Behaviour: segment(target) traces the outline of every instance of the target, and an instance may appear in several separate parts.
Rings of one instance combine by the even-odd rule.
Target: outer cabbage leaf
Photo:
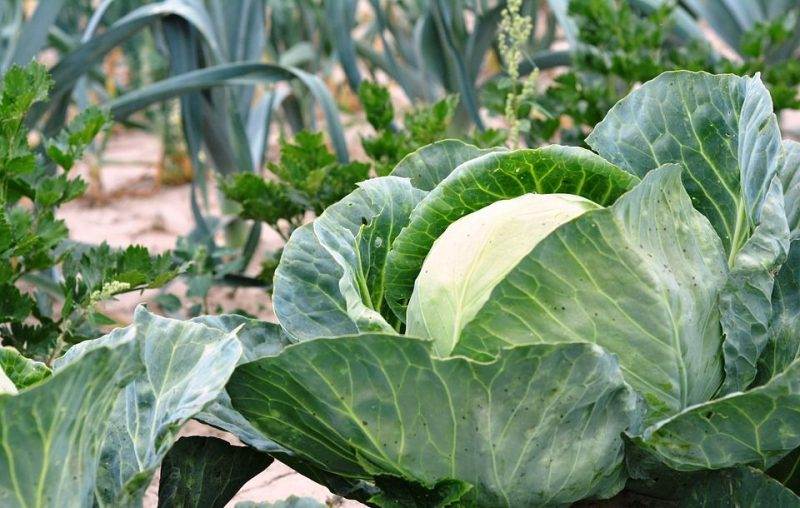
[[[757,376],[757,362],[770,341],[769,325],[772,318],[773,308],[772,295],[775,289],[775,279],[774,274],[785,261],[789,248],[789,231],[784,210],[784,202],[780,183],[776,176],[762,208],[761,221],[745,245],[736,255],[725,286],[720,296],[721,323],[726,336],[723,345],[726,376],[722,394],[745,390]]]
[[[645,480],[629,480],[625,491],[610,502],[611,506],[646,506],[709,507],[713,506],[726,507],[771,507],[798,506],[798,500],[794,494],[774,479],[757,469],[745,466],[719,470],[677,471],[664,467],[662,464],[653,477]],[[637,472],[629,469],[629,473],[633,478]],[[630,467],[631,455],[626,458]]]
[[[433,359],[430,342],[396,335],[367,334],[358,336],[314,340],[291,346],[275,357],[267,357],[238,367],[227,388],[235,408],[268,436],[309,461],[338,474],[362,479],[390,475],[431,489],[447,480],[473,485],[463,501],[488,506],[524,506],[549,503],[564,503],[592,496],[609,497],[621,489],[624,481],[621,432],[634,424],[638,411],[635,394],[626,386],[614,357],[589,344],[532,345],[505,350],[490,364],[462,358]],[[392,498],[385,484],[382,499]]]
[[[797,448],[768,469],[767,473],[796,494],[800,494],[800,448]]]
[[[242,347],[242,354],[237,364],[240,365],[265,356],[275,355],[292,342],[284,331],[279,325],[237,315],[221,315],[217,316],[201,316],[190,320],[228,333],[234,332]],[[263,452],[287,452],[283,448],[267,438],[253,426],[231,406],[230,399],[226,391],[222,390],[214,401],[209,404],[199,413],[195,415],[195,419],[231,433],[247,445]]]
[[[241,347],[235,335],[197,323],[179,321],[155,316],[141,306],[136,310],[133,325],[116,330],[101,338],[76,345],[55,364],[56,372],[67,368],[91,351],[103,347],[114,347],[118,344],[132,342],[136,347],[136,352],[146,370],[133,380],[118,397],[109,419],[109,426],[103,444],[96,488],[97,502],[101,505],[123,506],[137,504],[166,453],[175,441],[180,427],[207,404],[215,399],[223,389],[241,354]]]
[[[792,239],[796,239],[800,231],[800,143],[792,140],[783,140],[783,156],[779,172],[782,183],[785,196],[785,211]]]
[[[439,508],[463,506],[467,502],[466,498],[473,488],[471,484],[455,480],[442,480],[431,487],[427,487],[417,482],[411,481],[393,476],[379,476],[374,479],[376,484],[382,491],[369,499],[369,504],[382,508],[401,508],[434,507]]]
[[[706,475],[702,480],[692,484],[687,492],[683,492],[678,506],[686,507],[737,506],[755,508],[770,508],[779,507],[783,508],[800,507],[800,499],[790,490],[757,469],[750,467],[740,467],[734,469],[724,470]]]
[[[756,384],[762,384],[783,370],[800,355],[800,240],[798,231],[800,216],[800,143],[792,141],[784,141],[784,155],[780,171],[784,189],[785,209],[792,238],[787,259],[776,275],[772,295],[772,309],[769,330],[769,343],[759,359]]]
[[[763,495],[766,501],[776,494],[782,499],[792,499],[781,485],[762,471],[745,466],[723,469],[704,469],[688,471],[679,471],[666,466],[647,450],[630,443],[626,448],[626,463],[630,477],[625,490],[619,497],[623,499],[627,496],[647,506],[752,506],[752,497]],[[713,492],[717,502],[711,502],[707,496]],[[725,492],[725,486],[731,487]],[[784,506],[779,504],[770,506]]]
[[[423,199],[414,211],[408,225],[396,239],[389,253],[386,280],[386,301],[398,317],[405,321],[406,309],[416,279],[424,261],[434,242],[450,224],[462,217],[497,201],[513,198],[528,193],[561,193],[579,195],[603,206],[611,204],[638,181],[636,177],[623,171],[587,150],[579,148],[555,146],[488,154],[462,164]]]
[[[772,312],[770,326],[770,340],[759,360],[758,364],[759,372],[755,383],[762,385],[774,376],[782,372],[796,359],[800,356],[800,241],[795,240],[791,244],[788,258],[779,271],[775,279],[772,298]]]
[[[454,353],[484,358],[507,345],[582,341],[594,342],[617,355],[627,381],[642,394],[650,407],[650,422],[711,398],[723,379],[719,352],[721,339],[718,322],[717,297],[727,275],[722,246],[706,218],[694,210],[681,182],[681,168],[671,164],[648,174],[638,186],[605,209],[587,212],[545,238],[497,285],[487,303],[465,328]]]
[[[316,467],[298,457],[268,438],[232,407],[227,391],[222,390],[214,401],[207,405],[194,418],[214,427],[227,431],[249,446],[262,452],[266,452],[310,479],[327,487],[333,492],[348,498],[365,501],[375,494],[375,487],[364,482],[355,481],[338,476]],[[190,321],[228,332],[235,332],[243,349],[238,365],[267,356],[275,355],[292,342],[280,325],[236,315],[220,315],[218,316],[200,316]]]
[[[776,177],[782,157],[780,133],[769,93],[758,76],[753,78],[679,71],[665,73],[645,84],[615,105],[587,139],[588,144],[607,159],[640,176],[662,164],[677,163],[684,165],[684,183],[696,208],[709,218],[725,247],[731,268],[730,280],[721,297],[722,324],[725,335],[724,351],[726,376],[723,391],[727,393],[746,388],[756,375],[756,363],[768,340],[773,274],[784,261],[788,248],[788,232]]]
[[[752,464],[767,467],[800,445],[800,360],[795,360],[784,372],[774,377],[766,384],[743,393],[735,393],[688,409],[647,429],[636,442],[671,468],[684,471],[731,467],[743,464]]]
[[[205,508],[223,508],[245,483],[265,469],[272,463],[273,459],[268,455],[246,447],[234,446],[221,439],[210,437],[192,436],[179,439],[166,455],[162,464],[159,484],[158,507]]]
[[[5,374],[18,390],[23,389],[39,382],[47,378],[51,375],[50,369],[43,363],[29,359],[23,356],[14,348],[6,346],[7,347],[0,347],[0,370]]]
[[[118,343],[113,349],[99,348],[86,354],[83,358],[44,381],[28,388],[15,395],[0,395],[0,432],[3,446],[0,455],[0,505],[7,507],[92,506],[96,473],[100,458],[98,453],[108,422],[108,415],[125,384],[143,368],[135,352],[134,345],[131,341]]]
[[[391,172],[392,176],[404,177],[409,178],[412,185],[421,190],[430,191],[434,188],[456,168],[463,163],[487,153],[505,150],[501,148],[482,149],[455,139],[447,139],[424,146],[404,157]]]
[[[678,71],[664,73],[635,90],[615,105],[587,138],[587,143],[606,159],[641,177],[658,166],[669,163],[678,163],[684,166],[684,183],[695,207],[710,220],[730,256],[742,247],[760,217],[760,210],[773,178],[777,173],[781,152],[780,134],[769,94],[759,78]]]
[[[275,312],[284,328],[294,337],[302,339],[378,330],[389,331],[394,330],[383,316],[392,316],[384,306],[385,269],[387,252],[400,230],[405,226],[412,211],[425,193],[411,186],[408,179],[395,177],[384,177],[362,182],[357,190],[329,208],[312,223],[302,227],[294,233],[284,249],[281,262],[275,274],[273,301]]]

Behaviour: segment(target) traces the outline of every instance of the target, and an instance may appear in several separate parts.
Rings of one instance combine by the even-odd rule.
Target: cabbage
[[[435,242],[423,265],[415,285],[408,308],[407,335],[433,339],[438,355],[446,355],[451,352],[464,325],[471,320],[488,299],[493,289],[517,263],[556,228],[590,210],[597,209],[599,205],[583,197],[567,194],[525,194],[516,198],[499,201],[453,222]]]
[[[291,236],[276,272],[273,303],[281,328],[300,343],[237,367],[226,388],[233,408],[256,429],[312,467],[364,482],[381,492],[368,499],[373,506],[552,506],[622,495],[610,504],[629,505],[632,492],[655,505],[671,499],[687,505],[799,506],[800,500],[789,488],[800,483],[800,277],[800,144],[781,140],[768,91],[759,78],[672,71],[642,85],[615,106],[585,141],[593,149],[557,146],[487,153],[455,143],[431,145],[409,156],[390,176],[370,180]]]

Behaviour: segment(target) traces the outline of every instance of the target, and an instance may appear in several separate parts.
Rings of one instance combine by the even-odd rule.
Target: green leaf
[[[703,480],[695,483],[681,497],[681,506],[693,507],[702,506],[736,506],[756,508],[788,507],[800,507],[800,499],[793,492],[760,471],[751,467],[739,467],[734,469],[723,470],[706,476]]]
[[[301,131],[295,135],[294,143],[284,140],[280,142],[281,154],[279,163],[270,163],[268,167],[272,173],[280,178],[279,182],[265,180],[260,182],[257,176],[236,176],[225,192],[243,206],[246,218],[252,218],[264,220],[270,224],[274,224],[281,218],[298,220],[305,210],[313,210],[318,216],[330,205],[338,201],[354,190],[358,183],[369,178],[369,165],[361,162],[338,163],[335,157],[328,149],[321,133]]]
[[[385,176],[389,174],[393,168],[406,153],[411,149],[409,140],[405,132],[394,132],[390,130],[385,130],[380,132],[377,136],[369,137],[362,137],[361,142],[362,146],[367,157],[375,162],[375,170],[378,176]]]
[[[154,103],[190,92],[228,84],[261,84],[297,80],[311,93],[321,106],[324,114],[328,131],[339,161],[345,163],[349,160],[338,109],[330,92],[318,77],[296,68],[270,64],[247,62],[239,62],[212,66],[180,74],[139,88],[108,102],[105,106],[116,120],[122,119]],[[178,2],[177,6],[186,6],[185,2]],[[142,7],[155,7],[154,3]],[[74,60],[69,63],[75,65]]]
[[[800,448],[796,448],[767,470],[767,473],[796,494],[800,493]]]
[[[408,180],[394,177],[384,177],[363,182],[346,198],[330,207],[315,221],[296,230],[284,249],[281,262],[275,273],[273,301],[275,312],[284,328],[293,336],[303,339],[352,333],[359,331],[393,330],[385,318],[391,315],[384,301],[387,253],[395,238],[407,223],[409,215],[425,193],[409,185]]]
[[[685,4],[696,16],[706,22],[712,30],[728,44],[735,51],[742,53],[756,29],[760,27],[767,29],[769,20],[781,24],[792,18],[791,9],[796,8],[796,4],[790,0],[775,0],[764,2],[738,2],[730,3],[718,1],[686,0]]]
[[[135,353],[133,341],[119,341],[113,349],[102,347],[89,352],[80,360],[66,367],[47,380],[22,391],[17,395],[0,395],[0,424],[3,446],[0,455],[0,499],[6,507],[92,506],[93,490],[100,457],[97,452],[102,442],[114,402],[127,382],[143,368]]]
[[[370,485],[341,477],[309,464],[265,436],[237,411],[232,407],[230,397],[224,389],[214,401],[208,404],[195,418],[200,421],[231,433],[246,444],[262,452],[266,452],[308,478],[327,487],[333,492],[348,498],[366,501],[376,490]],[[279,325],[235,315],[221,315],[217,316],[200,316],[191,321],[227,332],[238,330],[237,335],[243,349],[239,364],[249,362],[263,357],[277,354],[286,346],[290,344],[290,339]]]
[[[277,225],[278,221],[283,218],[292,218],[303,213],[304,209],[291,199],[286,184],[266,180],[257,175],[250,173],[239,173],[221,182],[221,188],[226,198],[238,203],[242,209],[239,214],[242,218],[261,221],[273,226]]]
[[[211,437],[192,436],[179,439],[166,455],[161,467],[158,496],[158,507],[179,506],[183,508],[223,508],[245,483],[268,467],[273,460],[269,455],[249,448],[231,445],[223,440]]]
[[[119,324],[116,320],[100,312],[95,309],[90,309],[87,313],[87,319],[94,327],[113,326]]]
[[[82,112],[55,138],[46,141],[46,152],[49,158],[68,172],[76,161],[82,157],[86,148],[101,130],[109,125],[110,119],[107,113],[95,107],[86,109]]]
[[[23,295],[13,284],[7,283],[5,284],[0,284],[0,322],[17,321],[22,321],[27,318],[34,306],[34,301],[27,295]]]
[[[4,163],[4,168],[8,175],[18,176],[33,173],[36,169],[36,161],[35,156],[31,153],[23,152],[22,154],[18,154],[19,156],[11,158]],[[11,185],[20,185],[20,182],[12,180]],[[21,185],[25,185],[23,182]]]
[[[0,206],[0,254],[3,254],[13,248],[14,236],[12,232],[11,227],[7,219],[4,206]],[[7,282],[1,278],[0,278],[0,283]]]
[[[800,241],[796,240],[791,243],[788,258],[776,276],[772,296],[772,309],[769,330],[769,341],[763,353],[759,358],[757,384],[763,384],[776,375],[782,372],[796,359],[800,356]]]
[[[412,141],[418,145],[427,145],[445,137],[446,132],[451,123],[459,101],[458,95],[449,95],[430,106],[426,106],[415,108],[408,112],[404,118],[404,126],[409,132]]]
[[[270,452],[271,455],[300,474],[313,481],[328,488],[333,493],[349,499],[367,503],[371,497],[375,496],[379,491],[372,483],[362,480],[354,479],[335,474],[317,466],[290,452]]]
[[[350,33],[356,22],[354,4],[347,0],[335,0],[325,3],[325,14],[327,19],[328,33],[335,50],[336,56],[341,64],[349,85],[352,91],[358,91],[361,80],[361,73],[358,66],[355,43]]]
[[[783,140],[784,154],[779,172],[783,184],[783,188],[785,196],[785,212],[793,240],[800,232],[800,143],[792,140]]]
[[[146,247],[139,245],[131,245],[123,250],[115,251],[115,265],[110,273],[106,274],[106,278],[111,277],[115,280],[129,284],[132,288],[144,286],[151,288],[157,288],[174,278],[177,274],[177,269],[169,254],[151,255]]]
[[[72,364],[94,349],[131,341],[135,344],[137,354],[146,370],[131,382],[117,400],[109,419],[109,426],[102,450],[102,467],[98,474],[96,493],[100,505],[112,505],[136,503],[140,499],[164,456],[175,441],[181,426],[220,394],[241,354],[241,347],[235,335],[197,323],[180,321],[158,317],[139,306],[136,311],[132,325],[118,329],[103,337],[74,346],[55,365],[57,372]]]
[[[0,110],[3,120],[0,124],[0,132],[7,140],[21,141],[19,128],[25,116],[33,104],[45,100],[52,85],[52,81],[44,65],[35,62],[23,67],[15,64],[5,72],[0,87]],[[5,146],[4,150],[12,147]]]
[[[789,250],[789,231],[784,210],[784,199],[777,176],[763,204],[760,222],[744,246],[736,255],[726,283],[720,296],[721,323],[725,334],[723,349],[725,361],[725,381],[721,390],[722,394],[745,390],[756,377],[758,359],[770,341],[769,327],[774,305],[771,301],[775,283],[774,272],[783,264]]]
[[[742,393],[736,393],[692,407],[645,430],[644,434],[635,441],[651,452],[671,468],[684,471],[725,468],[743,464],[752,464],[767,467],[800,445],[800,360],[795,360],[787,369],[764,385]]]
[[[156,296],[153,301],[159,308],[170,314],[178,313],[181,309],[182,305],[181,301],[179,297],[171,293],[163,293]]]
[[[727,274],[723,249],[710,224],[693,206],[681,183],[681,168],[676,165],[668,165],[648,174],[642,182],[607,209],[587,212],[543,239],[496,287],[485,305],[465,328],[453,354],[468,354],[483,358],[506,345],[590,341],[617,355],[626,380],[643,395],[649,407],[648,419],[652,421],[713,397],[722,380],[717,300]]]
[[[638,88],[614,106],[586,140],[588,144],[607,159],[640,176],[662,164],[677,163],[684,166],[684,183],[695,207],[709,219],[722,240],[732,269],[729,282],[722,295],[722,324],[726,339],[724,347],[726,378],[723,392],[727,393],[746,388],[756,375],[756,361],[768,341],[767,329],[771,305],[772,275],[780,266],[788,250],[788,238],[778,205],[780,190],[771,188],[781,163],[782,147],[779,130],[769,94],[758,76],[753,78],[680,71],[665,73]]]
[[[0,337],[4,345],[13,346],[27,357],[36,358],[40,360],[51,358],[56,345],[60,330],[56,323],[49,319],[44,319],[36,324],[27,324],[24,322],[11,322],[9,326],[0,327]]]
[[[179,269],[169,253],[151,256],[146,247],[134,245],[123,249],[113,249],[104,242],[98,246],[92,247],[81,252],[69,253],[64,257],[62,268],[64,275],[62,286],[64,293],[72,298],[77,305],[82,306],[89,305],[98,300],[108,299],[115,294],[140,288],[151,288],[160,287],[178,274]]]
[[[200,316],[190,321],[229,333],[238,330],[236,335],[242,347],[242,353],[238,365],[267,356],[278,354],[282,349],[291,343],[288,336],[279,325],[235,315],[221,315],[217,316]],[[263,452],[285,452],[286,450],[267,438],[231,406],[230,398],[227,392],[222,390],[214,401],[208,404],[195,418],[203,422],[231,433],[247,445]]]
[[[363,107],[368,121],[375,130],[383,130],[389,128],[394,118],[394,109],[390,97],[389,90],[385,87],[376,83],[366,81],[362,81],[358,89],[358,95]]]
[[[11,209],[7,217],[14,238],[11,255],[21,257],[22,265],[15,268],[17,273],[34,271],[52,267],[55,262],[55,248],[69,234],[63,220],[56,219],[52,210],[41,210],[35,215],[30,214],[26,207],[18,206]]]
[[[422,200],[413,213],[409,223],[393,243],[388,259],[386,282],[386,301],[398,318],[405,320],[406,307],[423,262],[434,242],[453,221],[499,200],[512,198],[528,193],[564,193],[580,195],[603,206],[611,204],[638,181],[636,177],[624,172],[587,150],[573,147],[549,146],[532,150],[521,150],[488,154],[460,166]]]
[[[760,216],[759,211],[778,168],[781,145],[780,135],[768,92],[758,77],[753,78],[679,71],[664,73],[635,90],[614,106],[586,140],[589,145],[608,160],[641,177],[658,166],[669,163],[679,163],[685,167],[684,182],[696,208],[710,219],[731,258],[743,245]]]
[[[464,137],[465,140],[479,147],[500,149],[507,143],[508,133],[505,129],[499,128],[492,128],[490,129],[486,129],[482,132],[474,131],[467,136]]]
[[[23,356],[15,349],[10,346],[0,347],[0,368],[14,385],[21,390],[38,383],[50,377],[51,373],[50,369],[43,363],[29,359]]]
[[[36,5],[35,9],[18,29],[18,33],[12,35],[13,43],[3,49],[5,54],[0,58],[0,68],[5,69],[9,63],[20,64],[26,64],[35,59],[38,53],[44,48],[51,30],[64,4],[64,0],[55,0]],[[22,5],[18,3],[20,10],[22,10]],[[4,33],[4,38],[8,36]]]
[[[379,476],[375,478],[376,485],[382,492],[370,498],[368,502],[382,508],[403,508],[459,506],[463,499],[473,488],[470,484],[455,480],[443,480],[429,487],[392,476]],[[389,491],[389,495],[382,493]]]
[[[318,189],[311,197],[314,212],[318,215],[322,213],[326,208],[344,198],[349,194],[356,189],[359,183],[370,178],[370,165],[365,163],[357,162],[352,162],[345,164],[337,164],[325,169],[324,171],[319,171],[319,184]]]
[[[87,187],[85,182],[79,178],[70,180],[63,174],[58,176],[42,178],[36,183],[35,190],[35,201],[40,205],[44,207],[53,207],[80,197],[85,191]]]
[[[637,506],[678,506],[682,507],[711,506],[763,506],[753,501],[753,497],[764,496],[764,500],[769,500],[777,493],[783,500],[791,500],[790,492],[773,479],[773,469],[778,473],[777,467],[769,470],[769,477],[762,471],[751,467],[741,466],[725,469],[705,469],[694,471],[677,471],[662,464],[646,451],[632,444],[626,448],[626,461],[630,478],[623,493],[611,500],[612,506],[629,506],[623,502],[633,500]],[[712,494],[716,502],[711,502],[705,497]],[[788,506],[781,503],[765,505],[768,506]]]
[[[269,164],[270,171],[286,182],[303,190],[310,190],[303,187],[305,185],[310,172],[333,164],[336,160],[335,156],[328,151],[321,133],[317,132],[299,131],[294,139],[294,143],[283,140],[280,146],[280,164]]]
[[[70,51],[61,57],[57,64],[51,70],[56,86],[51,98],[53,100],[60,99],[63,95],[72,93],[78,81],[87,73],[87,62],[101,61],[112,50],[130,39],[145,28],[170,16],[181,18],[191,25],[202,37],[214,58],[221,59],[221,51],[206,9],[201,4],[170,0],[163,0],[142,5],[129,11],[126,15],[113,23],[109,29],[98,33],[87,31],[92,37],[82,41]],[[95,24],[100,20],[94,20]]]
[[[405,177],[410,178],[412,186],[422,190],[431,191],[460,165],[487,153],[504,150],[501,148],[481,149],[477,147],[456,139],[447,139],[432,143],[406,155],[395,167],[391,172],[391,176]]]
[[[463,502],[483,506],[522,506],[565,503],[592,496],[607,497],[621,490],[624,480],[620,432],[634,425],[638,412],[635,396],[625,383],[614,357],[591,344],[532,345],[505,350],[491,363],[479,363],[462,357],[434,359],[430,342],[397,335],[365,334],[359,336],[315,339],[291,346],[276,356],[268,357],[238,367],[227,387],[234,406],[263,433],[310,462],[335,473],[358,479],[389,475],[430,488],[443,480],[453,480],[474,486]]]

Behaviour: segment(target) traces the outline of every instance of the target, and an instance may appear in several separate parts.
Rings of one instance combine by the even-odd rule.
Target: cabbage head
[[[542,240],[558,227],[581,214],[599,206],[586,199],[568,194],[541,194],[529,193],[515,198],[498,201],[454,221],[434,243],[423,264],[410,299],[407,314],[407,335],[432,339],[439,355],[448,355],[457,342],[464,325],[471,320],[489,298],[493,288]]]
[[[769,94],[759,78],[682,72],[664,73],[621,100],[587,138],[588,148],[554,146],[517,150],[481,150],[453,139],[434,143],[407,156],[389,176],[371,179],[292,235],[274,278],[274,308],[283,330],[293,344],[237,367],[226,389],[232,405],[254,430],[314,468],[371,486],[374,506],[551,506],[595,499],[676,501],[698,507],[722,499],[724,505],[798,506],[800,433],[800,244],[798,238],[800,144],[782,140]]]

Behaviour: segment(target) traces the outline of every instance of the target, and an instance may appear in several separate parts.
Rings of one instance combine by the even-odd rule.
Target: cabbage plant
[[[617,104],[586,140],[593,150],[555,146],[510,151],[483,150],[452,140],[430,144],[404,158],[389,176],[370,180],[292,234],[274,278],[274,308],[290,345],[237,367],[226,388],[230,404],[254,431],[314,467],[376,488],[369,502],[377,506],[557,506],[592,499],[676,499],[696,506],[722,499],[738,505],[797,506],[800,500],[792,491],[800,436],[800,245],[797,241],[800,144],[782,140],[769,95],[759,78],[672,71],[646,83]]]

